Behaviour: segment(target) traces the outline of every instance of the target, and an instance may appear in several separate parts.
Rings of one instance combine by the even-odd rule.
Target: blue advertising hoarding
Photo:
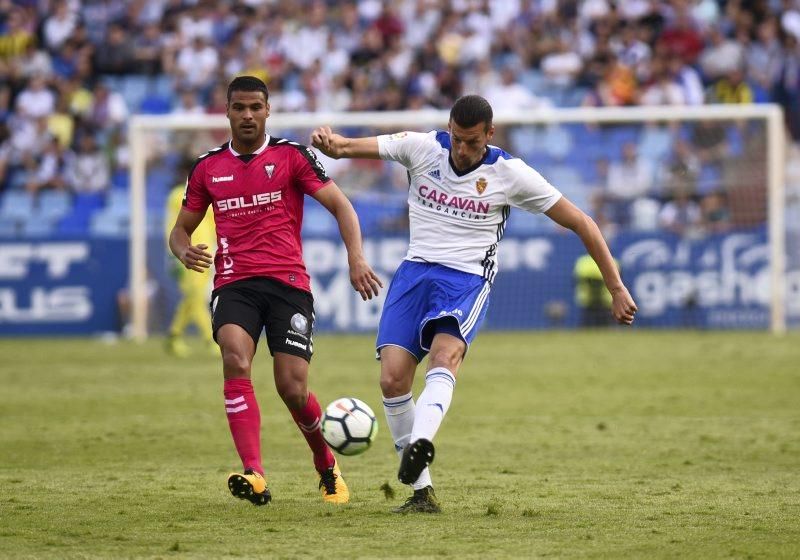
[[[668,234],[621,233],[611,244],[622,269],[623,276],[638,305],[637,326],[666,328],[763,329],[769,325],[769,250],[764,228],[691,239]],[[91,240],[0,241],[0,335],[92,334],[120,329],[116,295],[127,285],[128,247],[125,240]],[[484,327],[488,329],[536,329],[579,326],[579,310],[574,301],[573,263],[584,253],[581,242],[570,232],[552,232],[531,236],[508,236],[500,243],[498,276],[490,297],[490,307]],[[385,292],[376,300],[364,303],[350,286],[345,248],[337,237],[309,237],[304,242],[305,259],[312,278],[318,331],[373,332],[377,326]],[[406,237],[373,237],[365,241],[366,257],[381,277],[388,281],[404,256],[407,245]],[[153,275],[164,288],[156,308],[170,310],[176,297],[161,244],[151,243],[150,259]],[[787,316],[790,325],[800,325],[800,269],[790,269],[787,273]],[[169,313],[150,326],[164,325]]]
[[[119,324],[117,293],[127,284],[128,268],[128,248],[125,240],[75,239],[0,241],[0,335],[90,334],[118,329]]]

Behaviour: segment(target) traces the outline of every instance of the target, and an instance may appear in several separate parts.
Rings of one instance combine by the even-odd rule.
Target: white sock
[[[446,413],[451,403],[455,382],[455,377],[447,368],[438,367],[430,370],[426,375],[426,386],[418,398],[410,441],[410,443],[422,438],[432,441],[441,424]]]
[[[409,442],[415,417],[415,405],[411,391],[408,394],[397,397],[383,398],[384,410],[388,427],[393,439],[398,457],[402,457],[403,449]],[[418,479],[411,485],[415,490],[423,488],[432,484],[429,469],[425,468]]]

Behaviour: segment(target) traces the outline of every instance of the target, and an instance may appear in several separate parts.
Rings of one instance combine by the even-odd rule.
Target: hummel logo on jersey
[[[224,176],[216,177],[212,176],[212,181],[213,183],[224,182],[228,182],[233,181],[234,177],[233,175],[228,175],[230,176]]]
[[[429,172],[428,173],[429,176],[437,180],[439,180],[441,179],[439,170],[437,169],[436,169]]]
[[[266,164],[265,166],[264,164],[264,169],[269,178],[271,179],[273,175],[275,168],[275,164]]]

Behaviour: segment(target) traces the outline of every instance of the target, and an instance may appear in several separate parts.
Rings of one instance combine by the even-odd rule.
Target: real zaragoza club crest
[[[483,193],[486,189],[488,185],[488,181],[483,177],[480,177],[476,182],[476,189],[479,195],[483,194]]]

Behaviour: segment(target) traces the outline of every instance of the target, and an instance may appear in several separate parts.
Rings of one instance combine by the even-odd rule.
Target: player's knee
[[[243,354],[227,350],[223,350],[222,354],[223,360],[223,370],[225,378],[235,378],[250,377],[251,367],[251,361]]]
[[[298,384],[288,384],[283,386],[278,386],[278,391],[279,395],[285,404],[289,409],[295,410],[303,408],[306,404],[308,400],[308,394],[306,388]]]
[[[382,372],[380,380],[380,385],[383,396],[389,398],[407,394],[411,389],[412,380],[407,379],[405,375],[398,374],[397,372]]]
[[[432,367],[442,367],[454,372],[459,366],[463,358],[464,352],[463,347],[451,347],[441,347],[432,350],[429,356],[429,362]]]

